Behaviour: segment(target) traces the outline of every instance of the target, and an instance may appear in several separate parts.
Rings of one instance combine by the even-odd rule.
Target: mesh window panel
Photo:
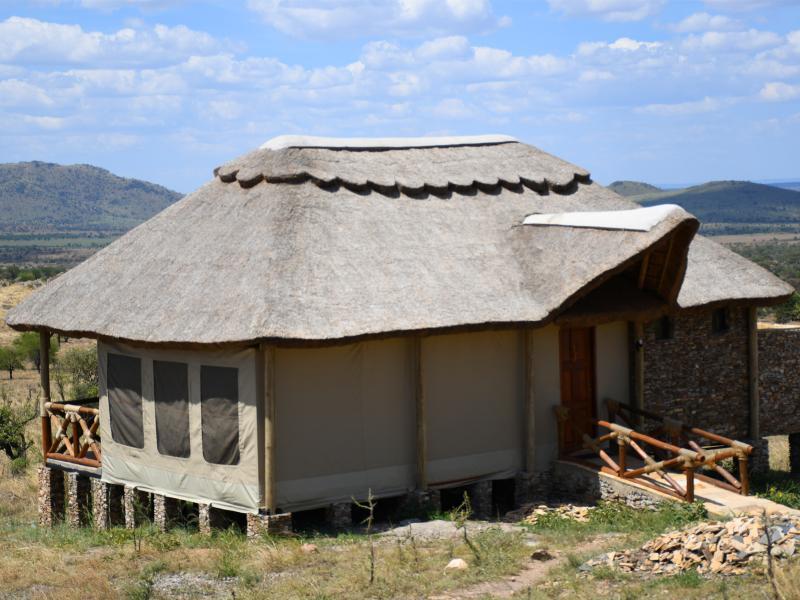
[[[190,456],[189,410],[188,389],[188,365],[184,363],[153,361],[156,431],[157,445],[159,453],[169,456],[185,458]]]
[[[234,368],[201,366],[201,403],[203,456],[206,461],[213,464],[234,465],[239,463],[238,383],[238,370]]]
[[[107,382],[110,422],[112,439],[117,443],[136,448],[144,448],[142,399],[141,360],[138,358],[108,353],[107,358]]]

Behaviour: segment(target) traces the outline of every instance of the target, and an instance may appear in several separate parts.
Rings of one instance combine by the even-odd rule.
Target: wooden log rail
[[[748,445],[692,427],[686,427],[687,432],[720,443],[724,440],[726,448],[710,450],[704,448],[692,440],[688,440],[688,449],[614,422],[623,410],[630,409],[630,413],[653,419],[661,419],[657,415],[609,401],[609,420],[591,420],[592,425],[597,429],[609,431],[595,438],[587,434],[570,418],[568,409],[561,406],[555,407],[559,434],[559,450],[564,449],[565,429],[570,428],[582,442],[582,449],[566,454],[562,453],[562,457],[597,469],[597,465],[585,460],[579,455],[589,449],[603,461],[599,469],[625,479],[636,480],[638,484],[653,488],[689,502],[694,501],[694,482],[696,478],[716,486],[745,495],[749,492],[747,472],[747,458],[753,449]],[[728,458],[737,458],[740,462],[740,481],[717,463]],[[645,464],[640,468],[628,469],[627,458],[631,451]],[[667,470],[679,470],[685,474],[685,486],[681,486]],[[602,446],[606,443],[617,442],[616,461]],[[721,476],[721,480],[696,472],[702,469],[709,469]],[[649,475],[658,475],[666,485],[660,486],[647,479]],[[624,419],[629,426],[633,419]],[[666,458],[656,459],[657,453]]]
[[[685,444],[695,451],[705,453],[711,460],[707,460],[704,469],[712,471],[720,478],[710,477],[701,473],[696,474],[699,479],[742,495],[749,495],[749,456],[754,451],[751,445],[690,425],[626,404],[607,399],[606,403],[610,422],[617,418],[629,424],[635,415],[656,423],[657,427],[654,432],[665,435],[675,444]],[[739,480],[717,462],[727,458],[734,458],[738,463]],[[726,449],[714,451],[702,448],[692,437],[702,440],[706,440]]]
[[[86,405],[97,402],[96,398],[78,400],[70,404],[47,402],[43,405],[49,418],[49,423],[43,433],[43,446],[46,458],[97,468],[101,467],[102,455],[100,439],[97,432],[100,424],[99,409]]]

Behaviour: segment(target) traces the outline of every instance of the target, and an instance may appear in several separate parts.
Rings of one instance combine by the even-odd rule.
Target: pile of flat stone
[[[551,505],[543,504],[526,504],[517,509],[506,514],[505,520],[515,522],[521,522],[534,525],[544,517],[555,516],[580,522],[585,522],[589,520],[589,515],[594,506],[587,506],[564,503]]]
[[[764,561],[768,550],[775,559],[789,558],[796,553],[800,532],[800,516],[770,516],[765,524],[763,517],[757,516],[738,517],[727,522],[705,522],[685,530],[667,533],[644,544],[640,549],[609,553],[587,562],[582,570],[588,570],[600,566],[606,566],[629,572],[660,574],[671,574],[695,568],[698,573],[732,575],[743,573],[749,563]]]

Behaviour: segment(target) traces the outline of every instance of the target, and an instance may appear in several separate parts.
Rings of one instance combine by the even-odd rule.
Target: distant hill
[[[800,192],[773,186],[743,181],[716,181],[682,189],[651,192],[629,197],[645,206],[669,202],[678,204],[698,217],[703,223],[754,224],[770,224],[775,225],[800,224]]]
[[[796,191],[800,191],[800,181],[790,181],[786,182],[770,183],[769,185],[776,187],[788,189]]]
[[[661,189],[648,183],[633,181],[622,180],[620,181],[615,181],[607,187],[621,195],[626,197],[635,196],[652,193],[657,193],[662,191]]]
[[[0,164],[0,233],[30,234],[77,233],[118,235],[141,223],[179,199],[182,195],[159,185],[139,180],[119,177],[106,170],[90,165],[61,165],[36,161]]]

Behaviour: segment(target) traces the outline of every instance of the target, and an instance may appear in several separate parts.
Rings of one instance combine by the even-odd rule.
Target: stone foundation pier
[[[67,490],[67,502],[66,519],[69,526],[76,528],[90,525],[92,512],[91,499],[91,486],[90,477],[84,474],[74,472],[66,472],[66,479],[68,483]]]
[[[38,481],[39,485],[38,502],[39,524],[44,527],[50,527],[64,520],[65,510],[65,484],[63,471],[44,466],[38,468]]]

